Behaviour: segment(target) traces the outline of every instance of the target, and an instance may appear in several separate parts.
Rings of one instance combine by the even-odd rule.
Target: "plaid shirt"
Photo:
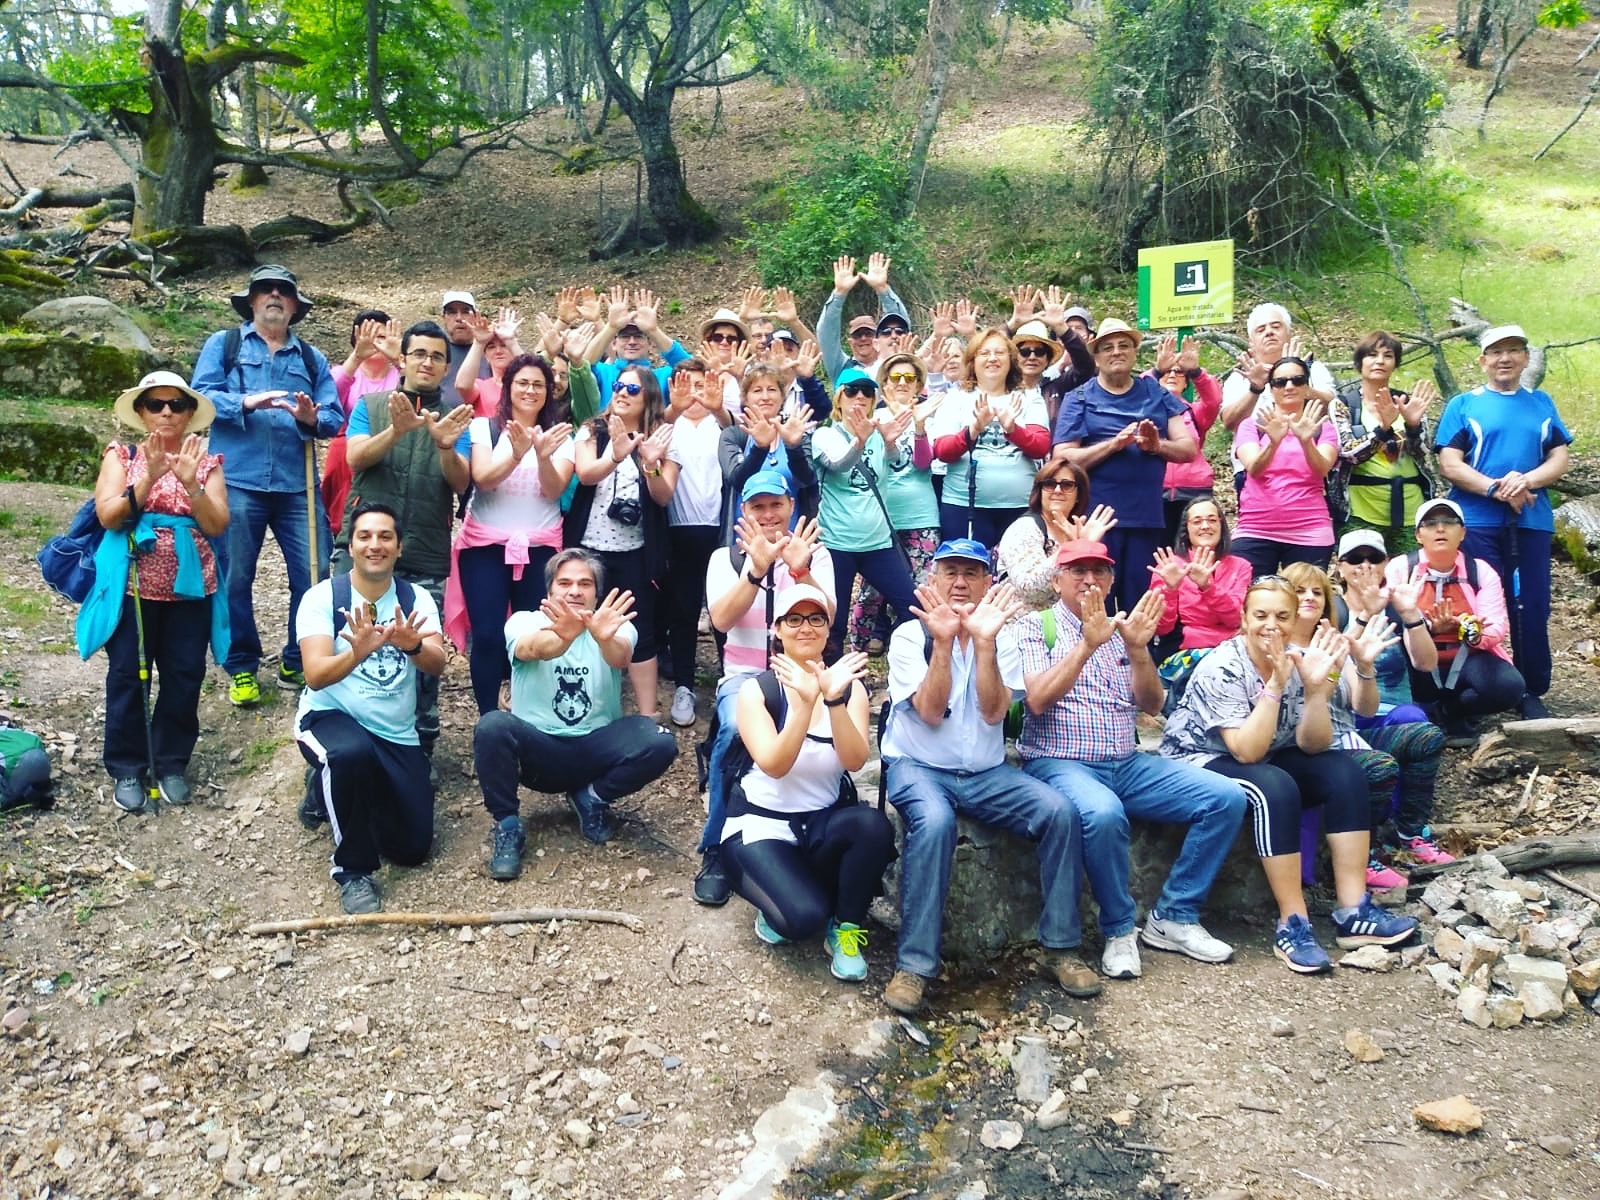
[[[1116,633],[1090,656],[1072,687],[1041,716],[1025,708],[1022,733],[1016,744],[1022,759],[1062,758],[1093,762],[1123,759],[1137,750],[1131,665],[1121,635]],[[1061,660],[1083,639],[1082,622],[1059,601],[1053,607],[1056,631],[1054,648],[1046,648],[1040,614],[1028,613],[1016,624],[1025,677],[1044,671]]]

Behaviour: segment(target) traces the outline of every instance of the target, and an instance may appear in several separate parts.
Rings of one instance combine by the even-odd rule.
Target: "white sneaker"
[[[1137,930],[1125,934],[1108,939],[1102,957],[1102,971],[1108,977],[1116,979],[1138,978],[1143,973],[1137,942]]]
[[[694,692],[689,688],[680,686],[676,690],[670,712],[670,717],[674,724],[683,727],[694,726],[696,719]]]
[[[1147,918],[1140,939],[1147,945],[1158,949],[1176,952],[1205,963],[1221,963],[1229,960],[1234,952],[1231,946],[1214,937],[1199,923],[1180,923],[1163,919],[1153,912]]]

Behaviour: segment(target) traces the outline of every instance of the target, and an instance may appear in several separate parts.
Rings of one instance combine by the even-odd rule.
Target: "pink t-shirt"
[[[1247,473],[1240,501],[1240,516],[1233,534],[1234,538],[1251,537],[1297,545],[1330,545],[1336,540],[1324,492],[1324,480],[1309,463],[1298,437],[1286,432],[1264,474],[1258,477]],[[1267,441],[1252,415],[1241,422],[1234,437],[1238,447],[1261,444]],[[1337,449],[1338,441],[1334,424],[1325,420],[1316,439],[1318,447]]]

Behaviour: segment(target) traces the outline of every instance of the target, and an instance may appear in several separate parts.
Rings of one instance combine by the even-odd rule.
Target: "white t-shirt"
[[[718,451],[723,427],[715,416],[708,414],[696,421],[681,416],[675,421],[668,459],[679,466],[678,480],[668,508],[669,523],[674,526],[719,526],[721,521],[722,495],[722,475]]]
[[[640,549],[644,544],[643,521],[644,506],[655,502],[648,495],[634,456],[630,454],[617,464],[614,470],[596,485],[593,504],[586,529],[580,539],[581,545],[589,549],[607,551],[624,551]],[[619,498],[637,502],[641,521],[631,526],[614,521],[607,513],[611,506]],[[594,441],[591,427],[586,423],[579,431],[576,441]]]
[[[505,478],[492,489],[474,489],[468,509],[474,519],[497,530],[510,533],[542,531],[559,527],[562,519],[558,497],[545,497],[540,484],[537,455],[530,450]],[[473,449],[490,446],[491,425],[487,418],[475,418],[469,425],[469,435]],[[512,458],[511,439],[503,429],[499,440],[492,448],[492,461],[498,465]],[[556,452],[554,462],[571,462],[574,456],[573,443],[569,438]]]

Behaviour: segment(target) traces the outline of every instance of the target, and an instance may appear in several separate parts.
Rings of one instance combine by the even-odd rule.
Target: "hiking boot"
[[[1108,938],[1102,956],[1102,971],[1107,977],[1115,979],[1130,979],[1139,977],[1142,973],[1142,966],[1137,945],[1137,929],[1124,934]]]
[[[713,846],[704,852],[701,866],[695,877],[693,895],[696,902],[708,906],[721,906],[727,902],[731,894],[731,888],[721,861],[720,846]]]
[[[370,876],[364,874],[354,875],[339,883],[341,906],[346,914],[354,915],[381,912],[383,907],[380,894]]]
[[[787,944],[788,940],[772,928],[768,923],[763,913],[758,908],[755,915],[754,926],[756,934],[761,941],[772,946]]]
[[[1274,953],[1295,973],[1314,974],[1332,971],[1331,959],[1318,942],[1308,920],[1300,914],[1293,914],[1275,930]]]
[[[1396,834],[1402,850],[1409,854],[1416,862],[1424,864],[1447,864],[1455,862],[1456,858],[1441,849],[1435,842],[1431,827],[1424,825],[1419,832],[1409,834],[1397,828]]]
[[[286,664],[280,662],[275,675],[275,681],[278,688],[282,690],[297,692],[305,687],[305,678],[302,670],[289,668]]]
[[[847,922],[837,922],[830,920],[823,947],[831,954],[830,972],[835,978],[847,982],[858,982],[866,977],[867,966],[861,952],[868,940],[868,931],[857,925]]]
[[[1408,878],[1375,856],[1370,856],[1366,874],[1367,886],[1369,890],[1381,891],[1407,886]]]
[[[670,711],[670,717],[673,723],[680,727],[689,727],[694,725],[696,719],[694,691],[690,688],[680,686],[675,689],[674,699]]]
[[[1481,735],[1481,724],[1473,719],[1456,717],[1447,719],[1441,727],[1445,734],[1445,744],[1447,748],[1472,748],[1476,746]]]
[[[261,704],[262,696],[255,672],[242,671],[234,674],[229,687],[228,698],[231,704],[237,707],[253,707]]]
[[[1361,903],[1353,909],[1336,909],[1332,915],[1337,945],[1344,949],[1353,949],[1368,945],[1393,946],[1408,940],[1416,932],[1417,922],[1415,918],[1393,914],[1371,901],[1370,895],[1364,895]]]
[[[1100,995],[1103,986],[1095,972],[1087,965],[1076,951],[1047,951],[1041,966],[1041,972],[1047,977],[1052,979],[1070,996],[1078,998],[1090,998]]]
[[[1520,717],[1525,720],[1546,719],[1550,718],[1550,713],[1540,697],[1530,693],[1525,693],[1521,698],[1517,707]]]
[[[493,832],[493,846],[487,870],[491,878],[500,881],[510,881],[519,877],[522,867],[522,857],[525,846],[525,837],[523,825],[519,817],[513,815],[502,819],[495,826]]]
[[[113,801],[117,808],[125,812],[138,813],[144,810],[147,798],[142,782],[139,777],[125,777],[114,780]]]
[[[1162,918],[1153,911],[1148,917],[1140,934],[1140,940],[1149,947],[1180,953],[1198,961],[1209,963],[1223,963],[1232,957],[1233,947],[1214,937],[1199,923],[1182,923]]]
[[[176,773],[163,776],[159,779],[159,795],[165,803],[176,806],[184,806],[189,804],[191,799],[191,790],[183,774]]]
[[[598,797],[589,785],[567,794],[569,801],[579,819],[580,831],[585,838],[595,844],[603,844],[610,840],[612,833],[609,805]]]
[[[892,1010],[905,1014],[913,1014],[921,1010],[924,1004],[924,996],[926,981],[920,976],[904,970],[897,970],[884,990],[883,999]]]
[[[320,768],[308,767],[305,776],[305,791],[298,810],[298,818],[304,828],[314,831],[329,819],[321,783]]]

